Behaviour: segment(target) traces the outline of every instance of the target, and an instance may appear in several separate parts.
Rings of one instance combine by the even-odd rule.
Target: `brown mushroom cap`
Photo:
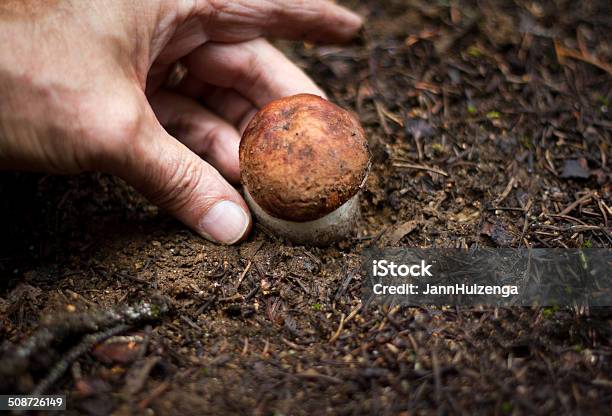
[[[338,208],[356,194],[364,181],[369,165],[369,155],[365,134],[359,122],[351,113],[320,97],[309,94],[299,94],[273,101],[260,110],[250,122],[242,137],[240,148],[241,181],[261,208],[274,217],[291,221],[303,222],[320,218]]]

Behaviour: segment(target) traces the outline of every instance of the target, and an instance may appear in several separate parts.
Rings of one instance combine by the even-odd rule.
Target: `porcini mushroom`
[[[273,101],[261,109],[249,123],[242,137],[240,148],[241,181],[244,188],[245,199],[258,220],[266,227],[279,235],[297,243],[323,245],[345,238],[351,234],[359,214],[358,193],[365,181],[369,167],[369,153],[364,131],[359,122],[351,113],[320,97],[309,94],[299,94]]]

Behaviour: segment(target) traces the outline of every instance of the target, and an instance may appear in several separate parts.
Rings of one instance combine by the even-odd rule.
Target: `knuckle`
[[[198,190],[202,188],[202,183],[207,181],[206,176],[204,171],[199,164],[189,161],[179,161],[171,166],[162,167],[169,170],[161,173],[161,177],[154,182],[158,184],[157,188],[149,196],[152,202],[162,207],[171,211],[181,211],[189,207],[191,209],[195,208],[195,202],[199,199]]]
[[[202,133],[201,149],[199,149],[200,153],[204,154],[208,154],[210,150],[217,146],[221,142],[227,138],[232,134],[231,128],[227,126],[220,123],[210,123],[210,125],[206,126],[204,131]]]
[[[179,114],[166,124],[164,126],[168,133],[177,138],[181,139],[185,139],[189,137],[192,133],[197,125],[194,115],[191,113],[183,113]]]
[[[239,74],[234,81],[234,86],[248,92],[244,93],[248,96],[255,90],[261,87],[261,84],[265,82],[267,75],[268,67],[262,59],[262,52],[267,52],[265,46],[265,42],[258,39],[245,44],[243,63],[242,61],[234,73]],[[249,68],[248,76],[242,76],[242,72],[240,68]]]
[[[209,122],[203,123],[201,119],[195,115],[190,113],[186,113],[178,116],[170,123],[165,128],[170,134],[184,142],[188,142],[195,153],[201,155],[205,155],[220,142],[232,135],[233,131],[229,126],[221,122]]]
[[[212,16],[216,16],[224,12],[228,6],[228,2],[224,0],[208,0],[208,4],[210,8],[210,13]]]

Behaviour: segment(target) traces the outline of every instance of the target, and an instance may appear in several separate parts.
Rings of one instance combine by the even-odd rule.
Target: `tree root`
[[[160,297],[154,300],[141,302],[131,305],[125,305],[107,310],[99,310],[75,314],[68,314],[55,319],[51,322],[44,324],[32,334],[29,338],[19,345],[3,345],[4,352],[0,361],[0,378],[9,383],[27,372],[34,357],[38,353],[51,348],[53,343],[57,343],[72,335],[86,333],[94,333],[84,337],[81,343],[69,351],[51,370],[45,379],[40,382],[34,390],[34,394],[40,394],[45,391],[65,372],[69,365],[92,346],[109,337],[124,331],[131,326],[143,322],[157,319],[167,312],[169,308],[167,300]]]

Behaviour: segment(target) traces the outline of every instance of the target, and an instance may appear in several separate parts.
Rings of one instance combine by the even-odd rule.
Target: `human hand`
[[[323,0],[285,2],[280,0],[155,0],[145,1],[123,0],[90,2],[49,0],[4,0],[0,7],[0,168],[68,173],[96,170],[119,175],[150,199],[206,238],[230,245],[248,234],[252,222],[248,208],[239,194],[229,183],[239,181],[238,149],[240,133],[257,110],[273,99],[302,92],[324,95],[322,91],[297,67],[261,37],[268,36],[324,42],[349,40],[361,26],[361,18],[345,9]],[[179,60],[188,73],[174,88],[168,88],[168,78]]]

